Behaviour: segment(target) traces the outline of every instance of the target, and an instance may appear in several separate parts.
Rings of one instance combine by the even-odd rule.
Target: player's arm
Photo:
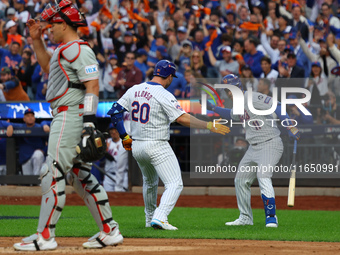
[[[295,138],[293,139],[299,140],[300,136],[299,130],[295,127],[294,128],[292,121],[291,123],[290,118],[286,112],[283,116],[281,113],[281,105],[279,102],[275,111],[276,115],[278,116],[281,121],[284,121],[288,127],[287,126],[288,134],[289,136]]]
[[[230,132],[230,129],[226,126],[219,124],[215,124],[212,122],[206,122],[198,119],[191,115],[187,113],[184,113],[176,119],[176,122],[184,126],[192,128],[205,129],[207,129],[211,131],[211,132],[218,133],[224,135]]]
[[[36,54],[38,62],[45,73],[49,73],[50,66],[49,61],[50,63],[51,56],[50,54],[45,47],[45,44],[42,37],[42,30],[40,20],[29,19],[31,20],[28,20],[27,25],[29,28],[29,32],[31,37],[33,41],[34,50]]]
[[[99,94],[99,84],[98,79],[93,79],[95,80],[91,80],[84,82],[84,84],[86,88],[86,92],[84,100],[84,116],[83,114],[84,127],[95,127],[96,119],[96,115],[99,98],[98,96]]]
[[[231,109],[219,107],[212,104],[208,101],[207,102],[207,109],[213,111],[218,114],[223,118],[229,120],[231,119]]]
[[[126,110],[125,108],[118,103],[116,102],[114,102],[111,108],[108,112],[107,114],[111,116],[111,121],[119,133],[122,140],[123,146],[126,150],[131,150],[132,140],[128,134],[127,134],[124,126],[123,115],[123,114]]]

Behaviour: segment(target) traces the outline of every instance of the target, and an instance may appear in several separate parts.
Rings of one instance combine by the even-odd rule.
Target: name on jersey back
[[[152,94],[151,96],[150,92],[144,91],[144,90],[142,91],[135,91],[135,98],[139,97],[143,97],[147,99],[148,100],[150,100],[152,98]]]

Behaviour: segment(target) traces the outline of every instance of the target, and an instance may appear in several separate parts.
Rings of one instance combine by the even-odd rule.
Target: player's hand
[[[32,39],[35,40],[41,40],[42,32],[41,23],[40,25],[40,20],[30,19],[29,19],[27,23],[27,25],[29,29],[29,33]]]
[[[294,139],[297,140],[299,140],[300,136],[300,132],[299,132],[298,128],[294,127],[288,127],[288,135]]]
[[[211,131],[212,132],[220,134],[225,135],[225,134],[230,132],[230,128],[221,124],[215,123],[215,126],[213,122],[208,122],[207,125],[207,129]]]
[[[126,135],[122,140],[123,148],[124,146],[125,150],[130,151],[132,150],[131,145],[132,147],[132,140],[129,135]]]

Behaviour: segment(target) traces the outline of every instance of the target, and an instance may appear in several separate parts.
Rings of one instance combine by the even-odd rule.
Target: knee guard
[[[262,194],[261,196],[264,204],[264,208],[266,217],[268,216],[273,217],[276,215],[276,208],[275,199],[274,197],[270,198],[268,198],[264,195]]]
[[[83,198],[85,203],[89,209],[97,224],[100,230],[105,232],[110,233],[113,228],[118,225],[112,218],[112,214],[107,195],[103,187],[99,184],[97,180],[90,172],[91,169],[89,165],[82,163],[74,166],[71,172],[71,177],[68,177],[68,181],[70,181],[76,192]]]
[[[41,205],[38,228],[37,231],[42,234],[45,239],[48,239],[55,236],[55,226],[59,219],[62,210],[65,204],[65,181],[64,174],[58,163],[55,161],[53,161],[48,157],[45,164],[42,166],[40,178],[41,178],[42,197]]]

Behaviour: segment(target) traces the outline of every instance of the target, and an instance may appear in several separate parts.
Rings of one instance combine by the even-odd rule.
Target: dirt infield
[[[39,254],[59,254],[80,255],[95,254],[114,254],[135,255],[158,254],[167,255],[174,254],[178,255],[183,254],[187,255],[228,254],[297,254],[306,255],[315,254],[332,255],[340,253],[340,243],[317,243],[303,242],[271,241],[234,240],[181,239],[131,239],[133,238],[124,239],[124,244],[116,247],[109,247],[99,250],[88,250],[81,248],[81,243],[87,240],[84,238],[58,238],[57,240],[59,245],[58,250],[46,252],[39,252]],[[33,252],[17,252],[12,248],[0,248],[0,254],[33,254]],[[19,238],[7,238],[1,244],[5,243],[5,246],[12,246],[14,242],[18,242]]]
[[[179,255],[183,254],[187,255],[226,254],[324,254],[340,254],[340,243],[304,242],[270,241],[237,240],[177,239],[134,239],[130,238],[124,239],[124,245],[114,247],[110,247],[100,250],[86,250],[81,248],[81,244],[86,241],[86,238],[58,238],[57,239],[59,246],[57,250],[48,252],[48,254],[67,254],[71,255],[80,254],[84,255],[91,254],[122,254],[126,255],[135,254],[160,254],[164,255],[173,254]],[[287,197],[277,197],[277,209],[302,210],[340,210],[339,197],[333,197],[301,196],[296,198],[296,205],[293,209],[286,206],[287,201]],[[234,196],[190,196],[181,196],[176,206],[183,207],[201,207],[224,208],[237,208],[236,199]],[[111,206],[143,206],[143,201],[142,194],[134,193],[109,193],[109,198]],[[40,205],[41,197],[18,197],[0,196],[0,204],[21,205]],[[21,238],[15,237],[10,237],[6,238],[0,237],[0,254],[33,254],[33,252],[17,252],[11,247],[15,242],[19,242]],[[67,197],[66,205],[84,205],[84,202],[75,194],[68,194]],[[252,208],[263,208],[262,200],[258,197],[252,197]],[[45,252],[41,252],[38,254],[45,254]]]

